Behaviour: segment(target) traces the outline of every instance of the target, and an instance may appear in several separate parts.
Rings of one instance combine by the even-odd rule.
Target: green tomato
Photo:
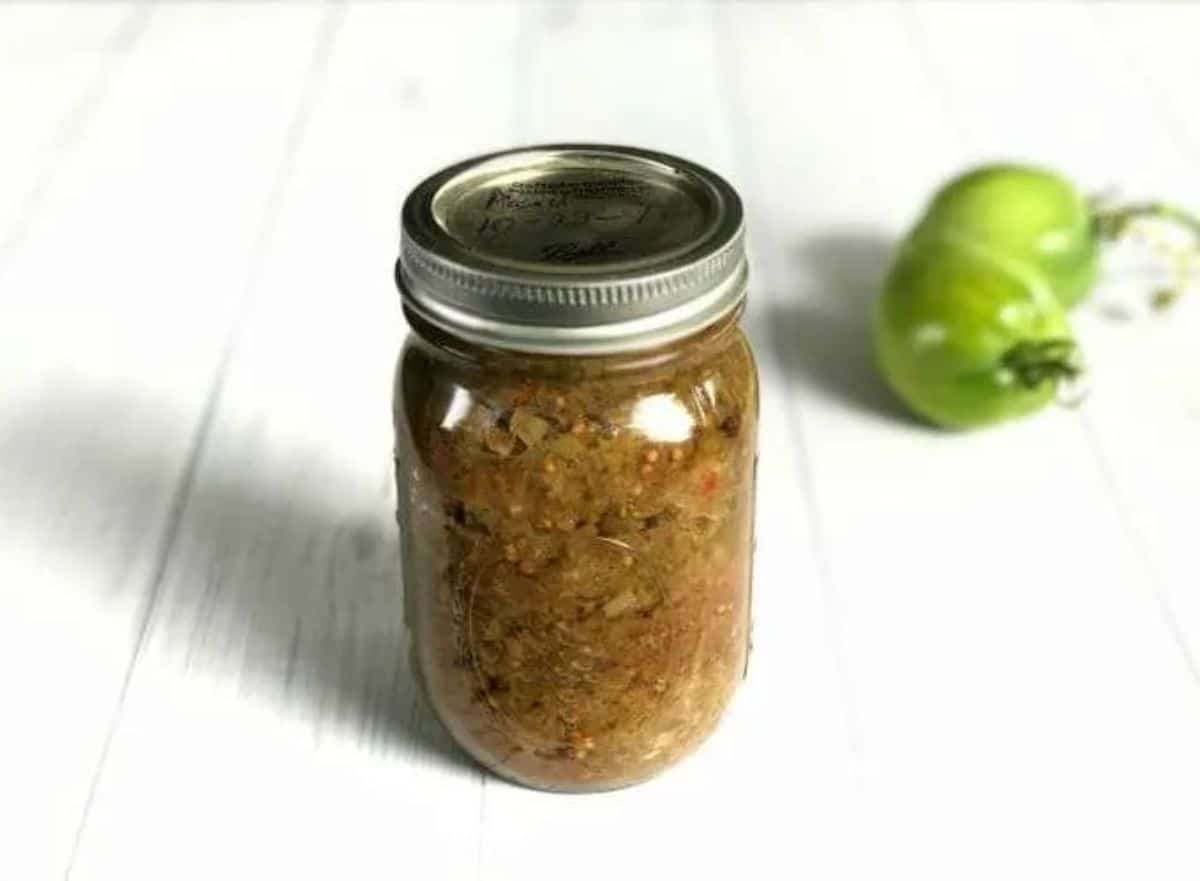
[[[907,240],[898,253],[876,306],[873,329],[876,359],[886,381],[914,412],[943,427],[966,428],[987,425],[1036,411],[1054,398],[1060,382],[1079,375],[1077,351],[1063,308],[1046,283],[1022,264],[996,256],[968,239],[949,235],[938,238],[928,235]]]
[[[1086,297],[1097,280],[1100,267],[1101,239],[1098,225],[1087,200],[1069,180],[1051,171],[1027,166],[1006,164],[981,167],[951,180],[935,195],[913,235],[941,237],[947,232],[970,239],[1008,259],[1023,262],[1040,274],[1063,306],[1070,308]]]

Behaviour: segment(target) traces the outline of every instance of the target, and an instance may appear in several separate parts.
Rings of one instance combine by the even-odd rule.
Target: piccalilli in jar
[[[398,362],[395,389],[396,460],[406,613],[414,669],[433,710],[460,746],[496,774],[529,786],[558,791],[601,791],[643,781],[689,753],[714,729],[745,670],[748,648],[758,385],[751,350],[737,323],[747,290],[742,211],[737,195],[724,180],[692,162],[647,151],[588,145],[555,145],[491,155],[450,167],[421,183],[406,200],[397,277],[411,331]]]

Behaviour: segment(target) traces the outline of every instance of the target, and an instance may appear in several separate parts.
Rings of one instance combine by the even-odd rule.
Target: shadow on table
[[[210,449],[183,502],[179,502],[179,463],[161,450],[180,449],[180,423],[157,407],[124,398],[120,402],[85,398],[36,402],[22,414],[22,426],[0,439],[0,452],[12,468],[4,487],[13,511],[25,513],[31,540],[50,545],[78,571],[90,572],[86,584],[112,588],[111,601],[136,591],[149,616],[139,662],[182,664],[188,673],[225,681],[250,703],[277,707],[285,716],[310,719],[321,737],[340,736],[366,749],[413,754],[423,762],[474,770],[474,764],[454,745],[422,701],[409,666],[402,616],[403,602],[387,450],[383,451],[375,485],[358,475],[339,475],[327,457],[305,461],[302,453],[285,475],[278,460],[256,468],[261,449]],[[56,512],[57,522],[39,512]],[[157,556],[152,566],[137,563]]]
[[[421,700],[406,654],[388,450],[380,449],[378,479],[364,487],[362,473],[340,473],[328,455],[292,451],[291,467],[264,452],[270,442],[248,429],[239,433],[246,446],[210,445],[184,497],[180,496],[179,452],[193,414],[169,413],[160,403],[123,396],[106,397],[77,394],[46,397],[31,403],[15,430],[0,437],[0,451],[6,471],[3,502],[25,512],[31,537],[82,570],[104,575],[87,579],[88,585],[115,584],[114,591],[138,593],[149,617],[139,658],[144,662],[179,662],[194,675],[215,676],[235,687],[249,701],[278,707],[288,716],[310,718],[318,731],[344,737],[367,748],[410,753],[425,761],[463,770],[476,768],[453,744]],[[869,313],[892,246],[887,236],[851,229],[809,239],[791,255],[792,269],[804,286],[767,306],[767,331],[789,377],[870,413],[911,421],[879,378],[871,358]]]
[[[766,311],[767,332],[789,378],[804,382],[820,393],[871,414],[911,424],[917,423],[883,382],[874,363],[871,335],[872,310],[894,246],[894,238],[876,230],[848,228],[818,235],[802,241],[788,257],[788,275],[800,280],[796,289],[784,291],[769,301]]]

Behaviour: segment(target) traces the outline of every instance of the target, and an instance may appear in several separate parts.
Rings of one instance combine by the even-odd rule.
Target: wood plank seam
[[[185,463],[168,509],[163,537],[156,555],[149,587],[139,616],[134,643],[105,735],[104,742],[90,781],[87,795],[76,831],[64,878],[71,877],[90,813],[138,663],[142,656],[186,510],[195,485],[196,475],[221,397],[221,389],[239,336],[240,320],[252,300],[258,270],[270,246],[294,167],[295,157],[303,141],[312,112],[324,81],[330,57],[345,16],[346,0],[328,0],[329,8],[319,28],[302,91],[284,137],[284,152],[265,206],[251,258],[246,282],[187,451]]]
[[[1099,432],[1085,411],[1080,410],[1079,417],[1089,444],[1097,461],[1123,526],[1143,567],[1150,576],[1154,598],[1167,628],[1181,655],[1194,683],[1200,688],[1200,661],[1175,610],[1167,584],[1160,569],[1155,563],[1147,538],[1136,522],[1126,490],[1111,463]],[[1175,110],[1173,103],[1146,72],[1124,41],[1115,39],[1104,13],[1098,5],[1089,5],[1087,9],[1095,32],[1104,38],[1113,49],[1112,55],[1118,58],[1124,71],[1140,83],[1142,92],[1147,96],[1147,106],[1153,108],[1177,153],[1186,159],[1197,154],[1195,142]]]
[[[796,450],[794,458],[799,476],[798,494],[812,528],[814,546],[813,551],[820,580],[820,596],[827,618],[827,639],[837,679],[849,749],[853,756],[861,758],[865,752],[860,717],[849,673],[837,599],[836,585],[824,538],[826,534],[812,470],[804,417],[790,395],[784,394],[785,415]],[[751,202],[765,192],[757,175],[752,139],[753,125],[744,112],[744,89],[737,66],[738,52],[733,40],[736,25],[727,17],[726,6],[730,0],[722,0],[712,5],[712,27],[716,55],[723,69],[718,78],[723,85],[723,92],[717,99],[726,118],[734,153],[741,173],[741,188]],[[780,352],[783,342],[778,333],[770,333],[770,352],[759,353],[778,363],[764,374],[785,377]],[[777,247],[768,228],[753,233],[769,249]],[[764,296],[772,297],[773,284],[769,281],[760,290]]]
[[[899,19],[903,26],[905,40],[916,61],[916,67],[929,93],[933,95],[954,140],[961,145],[971,141],[966,125],[961,115],[954,110],[954,99],[947,85],[947,79],[938,68],[916,9],[913,5],[905,3],[899,7]]]
[[[68,108],[56,125],[47,148],[50,155],[40,165],[32,185],[22,198],[13,224],[0,241],[0,266],[18,249],[35,223],[47,195],[60,171],[85,140],[92,123],[126,61],[138,45],[151,19],[153,8],[148,2],[138,2],[117,25],[105,49],[105,56],[76,102]]]
[[[1109,55],[1116,58],[1125,72],[1139,83],[1142,91],[1147,98],[1146,105],[1154,110],[1178,153],[1184,156],[1196,156],[1197,146],[1171,100],[1137,60],[1125,42],[1114,38],[1102,7],[1097,4],[1088,4],[1087,9],[1095,31],[1114,49]]]
[[[1200,688],[1200,664],[1174,609],[1166,583],[1154,562],[1150,548],[1136,521],[1121,481],[1112,466],[1102,437],[1085,410],[1081,409],[1074,414],[1082,429],[1091,458],[1102,481],[1133,556],[1151,587],[1151,593],[1163,624],[1192,682]],[[941,85],[948,77],[939,75],[937,64],[916,10],[906,6],[903,12],[910,44],[931,87],[938,96],[950,124],[952,136],[962,145],[970,145],[972,140],[961,112],[952,97]],[[1134,63],[1127,49],[1108,32],[1106,23],[1096,7],[1089,5],[1087,9],[1097,32],[1105,35],[1110,45],[1114,45],[1125,69],[1141,80],[1144,90],[1151,98],[1150,102],[1179,153],[1185,156],[1190,153],[1188,139],[1182,124],[1169,110],[1169,105],[1140,67]]]
[[[1148,578],[1151,593],[1170,637],[1183,661],[1192,682],[1200,689],[1200,665],[1176,613],[1169,592],[1144,535],[1132,513],[1126,494],[1108,458],[1100,434],[1085,411],[1077,414],[1086,439],[1123,529],[1138,561]]]

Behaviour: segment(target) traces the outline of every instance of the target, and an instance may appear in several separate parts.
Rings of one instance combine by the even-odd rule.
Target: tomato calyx
[[[1077,342],[1068,338],[1053,338],[1042,340],[1025,340],[1010,347],[1003,355],[1000,362],[1003,369],[1015,379],[1016,383],[1029,390],[1035,390],[1047,382],[1075,382],[1083,375],[1084,370]]]

